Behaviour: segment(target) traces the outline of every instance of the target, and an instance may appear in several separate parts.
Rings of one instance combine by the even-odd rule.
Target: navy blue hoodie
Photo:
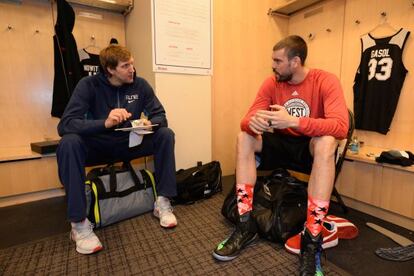
[[[79,81],[57,127],[60,136],[71,133],[83,135],[92,135],[113,132],[113,129],[106,129],[104,123],[112,109],[117,108],[124,108],[133,115],[129,120],[140,119],[142,111],[153,124],[158,124],[158,127],[164,127],[168,126],[164,108],[156,96],[153,90],[146,80],[137,76],[132,84],[125,84],[119,87],[111,85],[106,76],[102,73],[98,73],[97,75],[86,77]],[[131,126],[130,122],[126,121],[116,127],[127,127]]]

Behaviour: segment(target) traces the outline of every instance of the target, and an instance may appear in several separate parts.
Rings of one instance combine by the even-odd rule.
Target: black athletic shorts
[[[256,154],[260,159],[260,164],[258,168],[260,170],[272,170],[278,168],[283,168],[310,174],[312,168],[313,158],[310,153],[309,149],[310,137],[302,136],[297,137],[297,136],[286,135],[278,133],[273,133],[265,132],[262,136],[263,143],[261,152]]]

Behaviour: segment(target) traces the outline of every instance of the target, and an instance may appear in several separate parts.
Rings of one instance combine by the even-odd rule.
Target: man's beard
[[[134,75],[130,76],[132,75],[129,75],[127,76],[122,80],[123,84],[131,84],[134,80]]]
[[[287,82],[291,80],[293,76],[293,74],[291,73],[286,75],[282,75],[276,72],[275,71],[275,75],[278,82]]]

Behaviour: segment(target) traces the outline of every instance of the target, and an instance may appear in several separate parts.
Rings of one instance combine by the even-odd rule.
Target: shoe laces
[[[83,239],[87,237],[93,233],[94,224],[93,224],[88,220],[87,219],[83,222],[79,223],[76,224],[74,228],[77,234],[80,239]]]
[[[160,212],[172,212],[173,210],[169,199],[165,197],[159,196],[157,202],[157,207],[159,208]]]

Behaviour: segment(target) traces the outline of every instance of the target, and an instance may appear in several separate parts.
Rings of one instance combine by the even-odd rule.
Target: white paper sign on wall
[[[189,74],[208,75],[212,75],[212,0],[152,0],[152,26],[153,48],[153,70],[156,72],[179,73]]]

